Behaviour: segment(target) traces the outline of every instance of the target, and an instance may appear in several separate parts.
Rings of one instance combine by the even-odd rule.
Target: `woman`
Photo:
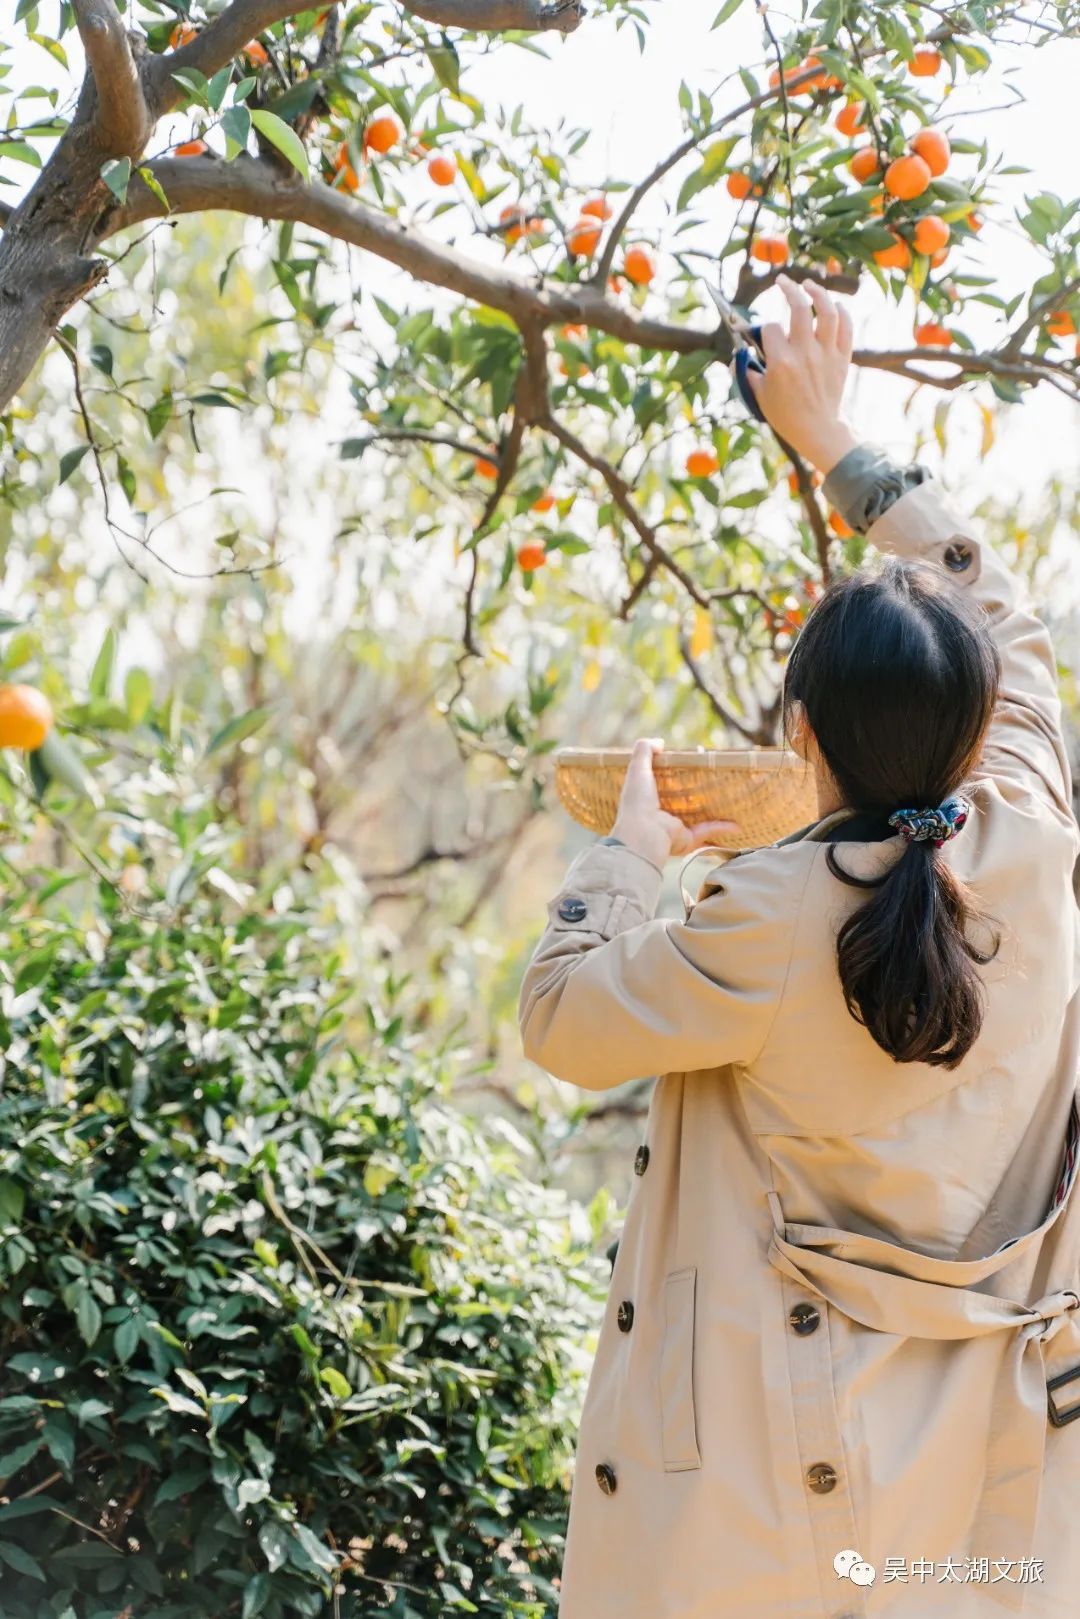
[[[1080,1193],[1075,1196],[1080,964],[1072,875],[1079,848],[1050,639],[1006,568],[942,503],[925,473],[858,445],[839,410],[851,353],[851,320],[821,287],[783,282],[791,326],[767,325],[757,398],[775,431],[826,475],[824,494],[885,558],[827,590],[786,665],[785,734],[816,774],[819,820],[773,846],[744,852],[711,869],[684,921],[654,918],[666,856],[698,850],[717,827],[687,828],[658,808],[650,739],[636,743],[613,833],[573,859],[525,977],[518,1011],[526,1055],[558,1077],[594,1091],[657,1074],[581,1424],[562,1586],[561,1619],[845,1619],[861,1614],[966,1619],[1006,1610],[1046,1619],[1080,1614],[1080,1422],[1080,1283]]]

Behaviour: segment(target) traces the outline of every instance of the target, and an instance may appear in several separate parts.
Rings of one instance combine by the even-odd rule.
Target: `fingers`
[[[835,301],[825,288],[813,280],[806,280],[803,285],[813,305],[816,315],[816,338],[823,347],[832,347],[836,345],[839,320],[839,312]]]
[[[639,738],[634,743],[629,762],[627,774],[632,778],[652,776],[653,756],[663,749],[663,740],[659,738]]]
[[[688,828],[684,828],[685,842],[676,853],[687,853],[711,844],[721,837],[729,838],[740,831],[740,823],[730,820],[718,820],[709,822],[700,823]]]
[[[792,345],[802,348],[813,340],[813,315],[814,305],[801,287],[782,274],[778,279],[777,284],[790,307],[790,340]]]
[[[779,363],[788,352],[788,338],[783,326],[777,322],[768,322],[761,326],[761,343],[767,365]],[[751,385],[756,390],[757,384],[761,377],[748,370],[748,376],[752,378]]]
[[[844,359],[850,361],[853,349],[853,323],[848,305],[844,303],[838,307],[838,327],[836,340],[838,349]]]

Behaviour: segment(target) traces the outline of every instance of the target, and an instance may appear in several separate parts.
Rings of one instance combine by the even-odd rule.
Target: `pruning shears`
[[[747,375],[750,371],[763,374],[766,368],[760,324],[744,319],[718,289],[706,284],[721,320],[730,337],[733,349],[733,366],[735,382],[742,400],[755,419],[764,421],[765,417],[750,386]]]

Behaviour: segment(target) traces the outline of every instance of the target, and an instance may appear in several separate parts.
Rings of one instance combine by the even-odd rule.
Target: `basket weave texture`
[[[739,822],[738,831],[710,838],[710,845],[732,850],[766,846],[817,819],[817,800],[811,767],[792,753],[780,749],[702,750],[664,751],[654,755],[653,768],[662,808],[689,825],[725,818]],[[600,835],[609,834],[614,824],[631,749],[563,748],[554,753],[555,785],[561,803],[575,821]]]

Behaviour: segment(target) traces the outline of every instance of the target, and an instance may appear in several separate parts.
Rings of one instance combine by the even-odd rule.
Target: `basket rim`
[[[759,747],[739,749],[664,750],[654,756],[654,767],[686,766],[755,769],[807,768],[807,763],[790,749]],[[632,753],[632,748],[606,748],[564,747],[553,752],[554,765],[579,769],[608,768],[612,766],[627,765]]]

